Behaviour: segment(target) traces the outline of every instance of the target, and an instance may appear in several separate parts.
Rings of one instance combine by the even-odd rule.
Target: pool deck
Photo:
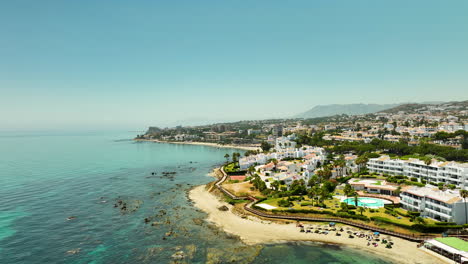
[[[361,191],[356,192],[358,193],[359,197],[367,197],[378,198],[392,201],[395,204],[399,204],[400,202],[400,198],[395,196],[386,195],[376,194],[365,193]]]

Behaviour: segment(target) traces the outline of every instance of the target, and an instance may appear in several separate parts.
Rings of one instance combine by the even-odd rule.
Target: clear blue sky
[[[416,101],[468,100],[468,1],[346,1],[325,0],[321,1],[176,1],[0,1],[0,129],[46,129],[83,127],[143,129],[150,125],[170,124],[184,120],[229,120],[280,117],[297,114],[319,104],[344,103],[390,103]]]

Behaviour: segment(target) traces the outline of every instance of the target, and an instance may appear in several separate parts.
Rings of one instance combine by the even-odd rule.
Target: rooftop
[[[453,237],[444,237],[440,238],[435,238],[435,240],[440,242],[446,245],[456,249],[462,251],[468,252],[468,242],[465,241],[459,238]]]
[[[437,188],[423,187],[411,187],[406,190],[406,192],[419,196],[423,196],[446,203],[451,204],[456,202],[462,199],[459,194],[458,191],[452,191],[448,190],[446,191],[442,191]]]

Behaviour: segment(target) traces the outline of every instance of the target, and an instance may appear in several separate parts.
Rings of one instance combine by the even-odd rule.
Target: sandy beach
[[[225,232],[239,236],[244,243],[251,245],[255,244],[274,243],[278,243],[290,241],[312,241],[336,244],[351,247],[373,253],[381,256],[397,263],[414,263],[421,264],[432,263],[436,264],[441,263],[454,263],[449,260],[423,248],[417,249],[417,243],[394,237],[391,238],[394,243],[393,249],[388,249],[381,245],[377,247],[367,246],[367,241],[363,238],[356,238],[350,239],[347,235],[337,236],[331,234],[325,235],[310,233],[301,233],[294,223],[289,224],[269,221],[250,216],[244,218],[229,211],[221,211],[217,209],[224,204],[232,210],[232,206],[219,200],[216,196],[210,193],[206,190],[205,185],[195,187],[189,193],[189,198],[193,201],[195,206],[208,214],[207,221],[211,222],[222,228]],[[316,225],[320,223],[309,223],[312,225]]]
[[[215,143],[203,142],[183,142],[165,141],[149,139],[134,139],[137,141],[144,141],[160,143],[178,144],[189,145],[197,145],[214,147],[223,148],[230,148],[246,150],[258,150],[261,148],[259,147],[252,146],[232,145],[223,145]]]

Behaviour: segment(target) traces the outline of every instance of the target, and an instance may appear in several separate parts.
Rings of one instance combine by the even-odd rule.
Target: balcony
[[[452,218],[451,215],[447,214],[443,212],[439,212],[435,210],[427,208],[426,208],[423,210],[431,213],[435,215],[438,215],[445,218],[450,219]]]

